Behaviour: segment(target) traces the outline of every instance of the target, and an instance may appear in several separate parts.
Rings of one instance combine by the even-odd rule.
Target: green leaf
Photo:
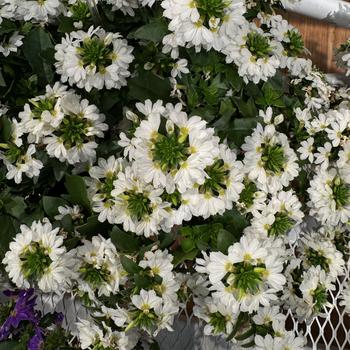
[[[173,264],[176,266],[187,260],[194,260],[199,252],[198,248],[193,250],[187,253],[181,250],[179,250],[174,253],[174,257]]]
[[[126,272],[127,272],[130,274],[138,274],[139,271],[142,270],[134,261],[130,259],[125,256],[121,256],[121,263]]]
[[[224,229],[220,229],[217,238],[217,250],[218,250],[224,253],[227,253],[228,247],[232,245],[234,243],[235,239],[234,235],[228,231]]]
[[[6,87],[6,82],[4,78],[2,73],[2,69],[0,67],[0,87]]]
[[[222,215],[218,216],[220,215],[214,217],[214,221],[223,224],[225,228],[226,229],[233,234],[236,240],[239,240],[244,229],[246,227],[249,225],[249,221],[235,209],[230,209],[232,210],[227,211]]]
[[[23,215],[27,206],[23,197],[14,197],[10,197],[8,201],[6,201],[5,206],[5,212],[18,219],[20,219]]]
[[[136,237],[131,233],[127,233],[122,230],[117,226],[114,226],[111,232],[110,231],[110,236],[112,241],[119,251],[120,250],[129,253],[137,252],[138,251],[140,247],[140,243]]]
[[[188,253],[194,249],[196,248],[196,243],[190,238],[186,238],[181,241],[181,246],[182,250],[186,253]]]
[[[11,21],[7,19],[3,19],[3,20],[0,26],[0,35],[11,33],[17,30],[17,28],[16,23]]]
[[[18,350],[22,347],[20,343],[15,341],[5,341],[0,343],[0,350]]]
[[[243,85],[243,80],[239,75],[237,71],[232,67],[227,66],[225,70],[226,79],[229,84],[234,91],[240,91]]]
[[[158,18],[154,20],[153,20],[148,24],[144,25],[140,27],[134,32],[129,34],[127,38],[132,38],[144,40],[149,40],[154,42],[155,43],[162,41],[163,37],[167,34],[168,30],[168,26],[166,22],[163,18]]]
[[[86,186],[84,181],[83,178],[77,175],[66,175],[65,180],[65,186],[69,194],[71,203],[80,205],[90,210],[90,203],[87,194]]]
[[[74,19],[69,17],[64,17],[59,20],[58,32],[63,33],[68,33],[74,30],[75,30],[74,23]]]
[[[68,214],[64,216],[60,222],[60,227],[62,227],[65,231],[69,232],[73,232],[74,228],[74,227],[71,215]]]
[[[260,105],[267,106],[274,106],[283,108],[285,105],[281,97],[283,96],[283,90],[279,89],[276,89],[270,82],[266,82],[265,84],[264,82],[262,89],[264,96],[257,99],[256,98],[256,103]]]
[[[239,97],[233,97],[233,99],[239,111],[244,118],[255,118],[258,116],[258,112],[256,107],[254,98],[252,97],[251,97],[246,101]]]
[[[171,233],[165,233],[164,236],[160,236],[160,243],[159,248],[163,250],[164,249],[170,246],[175,241],[176,237],[173,233],[169,232]]]
[[[42,81],[47,82],[52,82],[54,75],[53,70],[53,66],[50,61],[43,57],[48,50],[54,50],[54,46],[51,39],[49,33],[45,31],[42,27],[36,27],[27,35],[23,41],[23,52],[30,65],[32,69],[38,76]]]
[[[129,92],[128,97],[135,100],[144,101],[148,99],[155,101],[159,99],[168,100],[171,92],[171,88],[169,80],[164,78],[159,77],[155,75],[150,71],[142,71],[136,76],[129,80],[128,86],[129,88]]]
[[[226,98],[222,100],[221,100],[219,113],[221,114],[219,115],[231,117],[236,110],[236,108],[234,107],[232,102],[230,98]]]
[[[65,200],[61,198],[57,197],[44,196],[42,202],[43,200],[43,208],[46,214],[47,215],[52,218],[55,216],[59,214],[58,207],[68,205],[68,202]]]
[[[148,277],[150,276],[146,276],[139,274],[135,274],[134,277],[135,284],[141,291],[141,289],[145,289],[149,288],[152,284],[152,278]]]
[[[16,220],[11,217],[7,215],[0,215],[1,230],[1,234],[0,255],[0,260],[1,262],[3,258],[8,249],[10,243],[13,239],[19,230],[19,224]]]
[[[228,135],[229,139],[234,141],[235,145],[239,147],[244,143],[244,140],[246,136],[250,135],[257,124],[257,119],[255,118],[244,118],[242,119],[235,119],[233,122],[233,127],[229,130]]]
[[[110,225],[106,222],[102,223],[98,220],[98,215],[93,215],[88,218],[86,223],[82,225],[76,227],[77,231],[82,235],[86,237],[91,237],[97,234],[97,233],[102,234],[106,233],[110,229]]]
[[[12,131],[12,125],[10,121],[6,116],[2,116],[0,119],[0,134],[1,140],[2,142],[6,142],[10,140]]]
[[[153,342],[150,346],[150,350],[160,350],[160,347],[157,341],[154,340],[154,344]]]

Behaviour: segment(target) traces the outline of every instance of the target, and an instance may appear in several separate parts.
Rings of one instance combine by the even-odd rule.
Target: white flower
[[[79,205],[75,205],[72,207],[71,207],[67,205],[63,206],[59,206],[58,209],[59,214],[54,217],[56,221],[57,220],[61,220],[67,215],[71,216],[72,220],[75,221],[81,219],[83,216],[81,209]]]
[[[199,193],[194,210],[195,215],[207,218],[212,215],[221,214],[227,209],[232,209],[233,205],[239,198],[240,193],[244,187],[243,183],[243,164],[239,161],[236,160],[236,154],[224,144],[220,144],[219,149],[220,153],[214,160],[213,164],[206,167],[204,170],[207,175],[203,184],[199,185],[198,190]]]
[[[246,171],[250,180],[254,181],[259,189],[273,193],[289,185],[290,181],[294,179],[298,174],[299,168],[297,162],[297,157],[294,151],[290,148],[287,136],[276,131],[274,125],[269,125],[264,128],[258,123],[252,135],[245,138],[245,142],[241,147],[246,153],[243,161],[245,166]]]
[[[298,311],[300,316],[303,312],[306,318],[323,311],[325,307],[332,307],[334,306],[327,301],[327,294],[329,290],[335,289],[335,286],[331,284],[324,270],[321,270],[320,266],[315,267],[313,265],[308,271],[304,272],[303,276],[303,280],[299,287],[303,298],[304,304],[300,306]]]
[[[42,140],[46,146],[46,150],[50,157],[58,158],[62,162],[66,161],[71,164],[75,164],[81,162],[88,162],[95,159],[97,144],[94,139],[104,137],[104,131],[108,130],[108,125],[104,123],[105,115],[101,114],[95,105],[90,105],[86,99],[81,100],[80,96],[70,93],[61,98],[61,108],[64,115],[57,127]]]
[[[80,31],[72,32],[62,39],[62,43],[55,46],[56,51],[55,56],[56,62],[55,64],[57,73],[61,75],[61,82],[67,82],[71,85],[76,84],[79,88],[83,88],[90,92],[92,88],[101,89],[110,89],[114,88],[119,89],[127,84],[126,80],[130,75],[128,68],[134,57],[131,53],[133,48],[127,45],[126,40],[122,39],[119,33],[107,33],[99,27],[96,28],[90,27],[88,32]],[[96,59],[96,51],[100,53]]]
[[[175,105],[167,104],[166,109],[162,106],[162,101],[157,101],[154,105],[148,100],[143,104],[136,104],[136,108],[148,118],[143,120],[135,131],[134,138],[138,140],[137,142],[130,141],[135,145],[135,153],[133,151],[134,163],[140,177],[147,183],[152,183],[157,188],[166,188],[168,193],[172,193],[177,189],[181,194],[193,188],[194,184],[203,184],[207,175],[204,170],[205,167],[212,164],[215,156],[219,153],[218,143],[218,139],[213,136],[213,129],[206,128],[206,124],[199,116],[193,116],[189,119],[186,113],[182,111],[182,104]],[[164,131],[160,127],[166,122],[166,127]]]
[[[16,14],[18,18],[25,21],[44,22],[48,22],[49,19],[56,18],[62,12],[63,8],[62,3],[58,0],[28,0],[30,1],[21,2],[17,8],[17,12]]]
[[[58,127],[64,117],[64,113],[61,106],[62,97],[67,94],[67,87],[57,82],[53,86],[47,85],[45,95],[37,96],[29,100],[29,103],[24,104],[24,110],[19,113],[20,125],[23,129],[23,132],[28,134],[27,139],[29,143],[41,143],[43,137],[51,134],[54,128]]]
[[[300,159],[305,160],[307,159],[310,163],[313,163],[314,159],[314,153],[313,155],[314,148],[313,143],[314,145],[314,139],[313,137],[309,137],[306,141],[303,141],[299,144],[301,144],[301,148],[300,146],[297,151],[300,153]]]
[[[139,295],[134,295],[130,298],[134,306],[140,310],[145,313],[147,313],[152,309],[154,310],[159,308],[161,306],[162,302],[162,298],[161,298],[155,295],[157,294],[153,290],[149,291],[142,289]]]
[[[218,336],[222,334],[228,336],[232,332],[234,324],[234,320],[237,319],[239,313],[237,309],[235,310],[229,308],[218,299],[210,297],[204,298],[195,298],[194,301],[195,305],[193,309],[193,314],[198,318],[204,320],[206,324],[204,328],[204,334],[209,335]]]
[[[92,294],[96,291],[98,296],[104,295],[108,296],[112,293],[119,291],[119,285],[125,282],[124,271],[120,262],[119,256],[114,245],[110,239],[104,239],[101,235],[92,237],[91,241],[83,240],[83,244],[72,251],[76,256],[78,260],[75,269],[78,275],[77,282],[78,282],[77,287],[83,291],[90,291],[93,293],[89,293],[90,298],[94,299]]]
[[[280,246],[280,242],[272,239],[258,240],[247,236],[243,236],[240,241],[229,247],[227,256],[220,252],[214,252],[210,253],[208,263],[197,259],[197,264],[204,264],[204,267],[198,266],[197,271],[207,273],[212,286],[210,288],[213,292],[212,296],[220,299],[222,303],[233,309],[239,308],[242,312],[252,312],[258,310],[259,305],[269,306],[271,300],[277,300],[276,292],[281,289],[286,281],[282,273],[283,267],[283,259],[279,258]]]
[[[321,169],[317,170],[315,176],[310,182],[310,186],[307,191],[308,191],[310,198],[308,205],[310,208],[310,214],[313,215],[324,224],[336,225],[339,223],[347,223],[350,217],[350,184],[338,174],[336,169],[334,168],[327,170]]]
[[[21,232],[17,234],[13,242],[10,243],[9,250],[5,255],[3,262],[11,280],[15,283],[18,288],[28,288],[35,285],[44,292],[52,292],[59,293],[64,291],[69,285],[71,279],[74,275],[71,270],[74,265],[75,261],[72,257],[72,254],[66,253],[66,249],[63,245],[63,241],[62,237],[58,235],[59,228],[53,229],[51,224],[46,218],[42,221],[34,221],[31,226],[21,225]]]
[[[324,147],[320,146],[317,149],[318,152],[314,154],[315,158],[315,164],[320,164],[323,169],[327,169],[329,165],[329,159],[331,155],[332,147],[331,143],[330,142],[326,142],[324,145]]]
[[[193,2],[189,0],[164,0],[160,3],[164,10],[163,15],[170,20],[168,29],[175,34],[171,37],[172,33],[166,37],[166,44],[170,46],[165,49],[166,53],[171,50],[170,45],[174,48],[177,46],[195,47],[198,52],[202,47],[206,50],[214,49],[220,51],[225,45],[225,43],[231,39],[237,27],[245,22],[243,15],[245,12],[245,6],[244,2],[240,0],[236,0],[228,2],[221,2],[220,10],[213,13],[209,7],[204,6],[199,2]],[[172,52],[173,59],[178,56],[178,52]]]
[[[18,31],[15,31],[9,38],[7,41],[4,41],[0,43],[0,53],[1,53],[6,57],[12,52],[17,52],[18,47],[22,46],[23,45],[22,38],[23,40],[24,36],[18,34]]]
[[[90,178],[86,178],[85,180],[88,186],[88,193],[92,203],[92,208],[94,212],[99,213],[98,220],[101,222],[107,221],[112,224],[115,222],[115,201],[111,193],[113,189],[113,184],[116,179],[119,172],[124,168],[125,164],[124,160],[121,158],[116,159],[114,156],[110,156],[107,160],[102,158],[98,159],[98,165],[90,168],[89,171]]]
[[[277,54],[277,43],[272,39],[253,23],[246,22],[243,26],[239,27],[223,48],[222,51],[226,56],[226,62],[229,63],[234,62],[238,69],[239,76],[242,76],[245,82],[252,81],[256,84],[261,80],[266,81],[270,77],[274,76],[278,67],[280,66],[280,61]]]
[[[178,76],[180,78],[181,78],[181,74],[187,74],[190,72],[188,68],[187,67],[188,61],[185,59],[180,59],[174,64],[172,69],[171,72],[171,76],[174,78]]]
[[[311,232],[303,234],[301,241],[297,248],[298,251],[300,251],[300,256],[303,261],[305,266],[309,268],[312,266],[319,267],[326,272],[328,277],[334,281],[338,276],[342,275],[344,271],[344,267],[345,263],[343,259],[342,254],[330,240],[325,238],[321,233]]]
[[[172,264],[173,256],[169,254],[167,250],[164,251],[158,250],[154,252],[148,250],[144,255],[144,260],[139,261],[139,266],[143,268],[150,268],[152,275],[158,275],[164,278],[172,274],[173,266]]]
[[[94,323],[90,321],[86,320],[80,320],[76,323],[77,329],[77,334],[79,339],[80,345],[82,349],[87,349],[91,347],[89,346],[94,346],[103,340],[103,331]]]
[[[3,152],[0,152],[0,159],[2,159],[7,169],[6,179],[12,179],[18,184],[22,182],[23,173],[30,178],[32,178],[40,175],[40,171],[43,167],[43,163],[32,156],[36,153],[35,145],[31,144],[27,148],[24,146],[18,147],[15,145],[10,145],[7,151]]]
[[[118,177],[114,182],[114,188],[111,194],[114,200],[115,208],[115,223],[122,224],[125,231],[129,231],[134,232],[138,235],[142,235],[149,237],[158,234],[161,225],[168,215],[166,208],[169,207],[169,203],[162,201],[161,196],[164,189],[155,189],[151,184],[147,184],[139,177],[135,173],[131,167],[126,167],[125,170],[118,173]]]
[[[123,12],[123,14],[133,16],[134,14],[134,9],[138,8],[139,6],[138,0],[105,0],[107,4],[111,4],[112,6],[112,10],[116,11],[119,10]]]

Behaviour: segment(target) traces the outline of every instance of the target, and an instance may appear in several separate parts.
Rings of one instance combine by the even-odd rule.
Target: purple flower
[[[13,309],[8,317],[0,328],[0,341],[4,340],[8,338],[10,334],[12,329],[17,329],[19,325],[22,321],[28,321],[35,324],[39,322],[37,313],[34,309],[36,302],[36,297],[32,288],[27,290],[11,291],[5,291],[4,294],[9,297],[14,298],[16,302]]]
[[[54,322],[56,326],[61,326],[63,322],[64,318],[64,317],[63,313],[59,312],[58,312],[56,313],[55,314],[55,318]]]
[[[28,345],[28,350],[40,350],[43,348],[44,340],[43,335],[43,331],[40,327],[36,327],[34,336],[29,340]]]

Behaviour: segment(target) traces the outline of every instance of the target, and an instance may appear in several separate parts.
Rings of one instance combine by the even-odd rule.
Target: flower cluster
[[[70,280],[73,276],[72,269],[75,263],[74,259],[71,254],[67,253],[66,249],[63,245],[63,238],[58,234],[59,228],[54,229],[49,221],[44,219],[43,221],[33,222],[31,226],[21,225],[21,232],[16,235],[15,239],[10,245],[9,250],[6,254],[3,263],[10,278],[18,288],[22,288],[37,287],[44,292],[61,292],[67,290]]]
[[[80,30],[66,35],[61,44],[57,44],[55,48],[56,51],[55,56],[56,61],[55,65],[57,73],[61,75],[61,81],[66,82],[89,91],[93,88],[100,89],[106,88],[107,89],[119,89],[127,84],[125,79],[130,76],[128,68],[134,57],[131,53],[133,48],[127,45],[126,40],[122,39],[120,33],[107,33],[101,28],[90,27],[87,32]]]
[[[150,100],[136,104],[139,115],[129,111],[129,116],[133,121],[129,139],[125,133],[121,133],[119,144],[124,147],[125,159],[116,159],[112,156],[106,160],[100,159],[97,166],[92,167],[89,172],[91,178],[87,180],[90,196],[93,203],[93,210],[99,213],[99,220],[123,225],[124,230],[143,234],[147,237],[157,234],[160,229],[168,231],[175,225],[181,225],[183,221],[188,221],[194,216],[208,217],[232,208],[233,202],[237,200],[243,187],[242,163],[236,160],[236,154],[226,144],[220,143],[218,137],[214,136],[214,129],[206,127],[206,122],[198,116],[189,117],[182,109],[181,104],[163,106],[161,99],[153,104]]]

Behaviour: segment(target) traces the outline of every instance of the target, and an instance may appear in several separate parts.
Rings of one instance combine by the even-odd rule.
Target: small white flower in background
[[[314,139],[313,137],[309,137],[306,141],[303,141],[299,144],[301,144],[301,148],[300,146],[297,151],[300,153],[300,159],[303,160],[307,160],[311,163],[313,163],[314,159],[314,153],[313,153],[315,148],[314,145]]]
[[[99,27],[90,27],[88,32],[80,31],[72,32],[62,39],[62,43],[55,46],[56,51],[55,56],[56,61],[55,65],[57,73],[61,75],[61,81],[66,82],[89,91],[93,88],[100,89],[119,89],[127,84],[126,80],[130,75],[128,68],[134,57],[132,54],[133,48],[127,45],[127,41],[121,38],[120,33],[108,33]]]
[[[180,78],[181,78],[181,74],[187,74],[190,72],[188,68],[187,69],[188,61],[185,59],[181,59],[174,63],[173,67],[171,71],[171,76],[174,78],[178,76]]]
[[[268,333],[266,336],[256,335],[254,340],[256,346],[254,349],[260,350],[264,349],[265,350],[291,349],[296,350],[303,350],[307,340],[301,336],[296,337],[293,331],[287,331],[285,323],[287,318],[286,315],[282,314],[279,306],[274,306],[272,307],[267,307],[259,308],[258,312],[253,318],[254,323],[265,328]]]
[[[54,217],[55,220],[61,220],[67,215],[69,215],[72,219],[74,221],[79,221],[84,215],[82,214],[80,206],[76,205],[75,205],[72,207],[71,207],[67,205],[65,206],[59,206],[58,209],[59,214]]]
[[[346,76],[349,76],[350,74],[350,51],[349,53],[350,45],[350,41],[349,39],[339,47],[336,52],[335,57],[337,61],[337,65],[342,68],[345,68],[346,70]]]
[[[63,245],[63,238],[58,235],[59,228],[53,229],[51,224],[47,218],[40,221],[34,221],[31,226],[21,225],[21,232],[17,234],[14,240],[10,243],[9,250],[5,255],[3,263],[10,278],[18,288],[27,288],[37,286],[41,291],[58,293],[63,292],[67,289],[75,275],[72,271],[75,261],[71,253],[66,253],[66,249]]]
[[[216,336],[223,335],[228,336],[232,331],[236,320],[239,314],[238,309],[234,310],[229,308],[218,299],[216,298],[208,297],[202,298],[196,297],[194,300],[195,305],[193,309],[193,315],[202,320],[206,323],[204,330],[204,335],[211,335]]]
[[[25,37],[21,35],[20,36],[18,31],[16,31],[9,37],[7,41],[4,40],[4,41],[0,43],[0,53],[2,53],[5,57],[9,56],[11,52],[17,52],[17,49],[21,46],[23,45],[22,39]]]
[[[103,322],[98,325],[92,320],[88,320],[80,319],[76,324],[77,329],[76,334],[79,340],[82,349],[90,349],[98,347],[104,349],[115,347],[122,350],[132,350],[136,345],[138,341],[139,336],[134,332],[130,332],[126,333],[124,332],[114,331]]]
[[[265,110],[267,111],[259,110],[259,116],[264,119],[263,120],[265,124],[272,124],[277,125],[283,122],[284,118],[283,114],[280,114],[276,116],[273,115],[273,110],[270,106]]]
[[[122,11],[123,14],[127,15],[134,16],[134,10],[138,8],[139,6],[139,1],[137,0],[101,0],[104,1],[108,4],[111,4],[112,6],[112,10],[114,11],[118,11],[118,10]]]

